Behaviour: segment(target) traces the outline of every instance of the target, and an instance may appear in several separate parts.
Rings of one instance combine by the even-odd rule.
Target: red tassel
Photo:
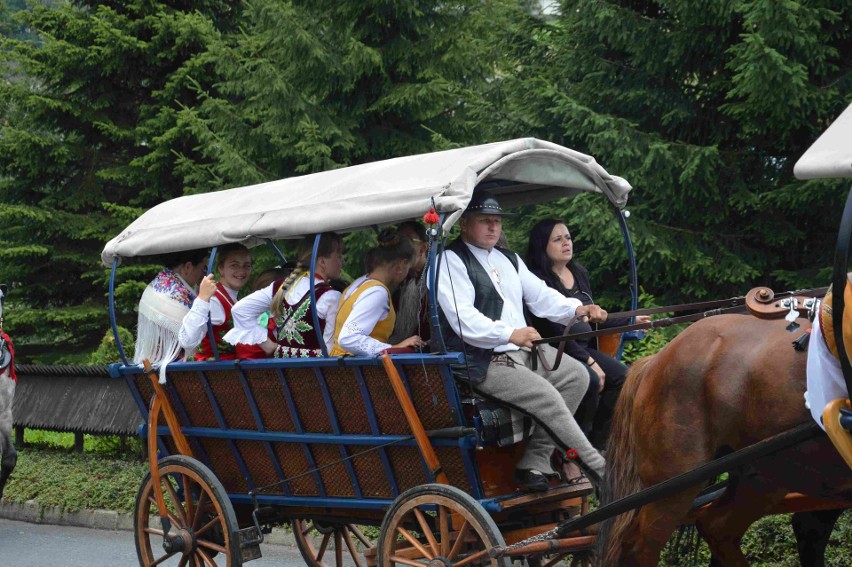
[[[437,224],[440,220],[440,216],[436,212],[434,207],[431,207],[428,213],[424,215],[423,219],[426,224],[431,225]]]

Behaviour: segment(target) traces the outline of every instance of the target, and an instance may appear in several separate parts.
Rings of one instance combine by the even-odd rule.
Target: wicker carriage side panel
[[[133,382],[138,392],[146,410],[146,412],[150,410],[150,403],[154,393],[153,387],[147,374],[145,372],[133,375]]]
[[[279,431],[294,432],[295,428],[277,372],[271,368],[245,371],[246,378],[258,408],[264,427],[270,431]]]
[[[224,426],[229,429],[252,430],[258,429],[258,425],[255,419],[237,372],[232,370],[225,371],[210,371],[206,372],[207,381],[213,393],[224,420]]]
[[[262,490],[264,494],[283,494],[283,486],[279,484],[281,480],[268,453],[264,443],[257,441],[235,441],[236,445],[239,452],[242,457],[256,488],[265,487],[269,487]]]
[[[219,428],[218,424],[211,404],[204,387],[198,375],[192,372],[169,372],[169,379],[172,386],[179,397],[182,405],[185,410],[190,422],[188,425],[195,427]]]
[[[455,408],[451,408],[445,389],[440,366],[434,366],[406,365],[403,369],[411,393],[411,397],[424,428],[428,430],[452,427],[458,424],[458,418]]]
[[[370,434],[371,430],[367,412],[367,404],[362,395],[360,386],[356,375],[357,369],[332,367],[322,369],[326,384],[330,394],[336,417],[341,433],[348,434]]]
[[[321,389],[313,368],[287,368],[284,372],[286,382],[291,392],[302,427],[304,432],[315,433],[332,433],[333,431]]]
[[[245,493],[249,490],[248,485],[234,455],[230,449],[227,441],[219,439],[200,438],[199,441],[203,448],[209,460],[207,464],[222,483],[227,492]]]
[[[302,447],[300,445],[289,443],[274,443],[273,448],[278,461],[286,478],[296,477],[288,482],[291,493],[296,496],[311,496],[319,494],[314,478],[312,474],[302,474],[312,469]]]
[[[348,474],[346,466],[341,461],[342,457],[339,445],[312,444],[310,448],[318,469],[321,468],[320,473],[328,497],[352,497],[356,496],[352,480]]]
[[[379,452],[375,450],[369,451],[370,447],[360,446],[347,446],[350,455],[359,454],[351,460],[364,498],[386,498],[390,499],[394,497],[391,483],[386,474]]]

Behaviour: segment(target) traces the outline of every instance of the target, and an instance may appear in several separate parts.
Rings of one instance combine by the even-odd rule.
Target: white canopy
[[[800,179],[839,178],[852,177],[852,105],[850,105],[826,130],[795,164],[794,169],[794,175]]]
[[[602,193],[617,207],[624,208],[631,186],[624,179],[609,175],[592,157],[549,142],[527,138],[426,154],[402,157],[244,187],[176,198],[153,207],[107,244],[102,254],[104,265],[111,266],[115,257],[134,257],[216,246],[238,241],[252,246],[262,239],[280,240],[328,231],[343,232],[420,217],[428,212],[433,198],[438,212],[448,214],[443,227],[448,232],[470,200],[474,189],[482,182],[508,207],[549,200],[582,192]]]

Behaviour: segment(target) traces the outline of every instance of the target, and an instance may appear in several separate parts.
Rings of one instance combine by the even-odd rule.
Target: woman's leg
[[[578,424],[586,435],[589,436],[593,428],[594,419],[597,412],[600,396],[600,381],[597,375],[591,368],[587,367],[589,376],[589,386],[574,415]]]
[[[589,349],[590,356],[594,358],[605,374],[605,380],[604,389],[601,393],[592,425],[592,429],[589,439],[596,448],[600,450],[605,449],[609,436],[613,413],[627,373],[627,367],[610,356],[593,349]]]

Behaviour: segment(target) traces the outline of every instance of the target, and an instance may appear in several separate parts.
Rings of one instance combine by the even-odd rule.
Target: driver
[[[593,480],[600,481],[604,471],[604,459],[588,441],[572,415],[588,388],[589,376],[585,366],[574,358],[564,357],[558,369],[549,372],[541,368],[533,372],[530,348],[540,334],[525,323],[524,306],[535,315],[568,326],[577,318],[598,322],[606,320],[607,313],[597,305],[584,305],[577,299],[564,297],[531,272],[516,254],[495,247],[502,232],[502,217],[506,214],[495,197],[484,191],[477,191],[460,220],[461,235],[443,253],[439,262],[438,303],[441,309],[443,334],[449,349],[465,352],[466,363],[454,369],[457,378],[470,384],[479,395],[496,400],[532,418],[538,426],[515,470],[515,481],[532,491],[545,491],[549,483],[547,475],[552,472],[550,457],[555,445],[563,451],[573,447]],[[555,349],[548,345],[540,345],[540,351],[549,361],[554,359]]]

